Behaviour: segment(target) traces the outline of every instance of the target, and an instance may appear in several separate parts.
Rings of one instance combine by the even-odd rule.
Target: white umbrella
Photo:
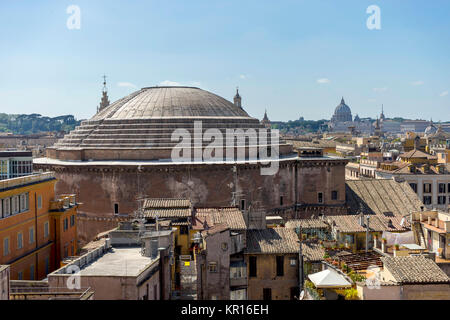
[[[344,277],[335,271],[330,269],[326,269],[326,270],[316,273],[308,275],[309,279],[312,281],[316,288],[336,288],[351,287],[351,283],[347,281]]]

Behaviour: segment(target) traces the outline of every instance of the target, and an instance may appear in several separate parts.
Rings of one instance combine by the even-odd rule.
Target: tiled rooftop
[[[144,200],[143,209],[144,207],[144,216],[147,218],[183,218],[191,216],[191,204],[190,200],[186,199],[158,198],[150,198]]]
[[[423,206],[417,195],[406,182],[399,183],[391,179],[372,179],[368,180],[354,180],[346,181],[346,203],[349,209],[349,214],[358,214],[362,208],[364,214],[378,214],[391,213],[395,216],[402,216],[407,215],[412,211],[421,211],[420,207]]]
[[[302,241],[302,253],[304,257],[305,261],[316,262],[316,261],[320,261],[324,259],[325,251],[321,244],[317,243],[304,241],[303,243]]]
[[[143,204],[144,209],[151,208],[155,209],[166,208],[188,208],[192,205],[189,199],[164,198],[150,198],[144,200],[144,206]]]
[[[424,257],[416,256],[409,256],[407,257],[382,257],[381,259],[384,265],[384,268],[389,271],[398,283],[450,283],[450,279],[439,267],[433,260]]]
[[[409,224],[406,224],[406,218],[405,220],[404,227],[400,226],[401,217],[387,217],[383,215],[370,215],[369,222],[369,230],[374,232],[391,231],[405,231],[409,230]],[[366,220],[364,217],[364,225],[362,226],[359,221],[359,215],[338,215],[336,216],[331,216],[327,217],[327,221],[331,224],[333,224],[336,229],[341,232],[353,233],[356,232],[366,232]]]
[[[205,225],[205,220],[207,226],[211,227],[218,224],[225,224],[232,230],[245,230],[246,226],[244,218],[242,212],[238,208],[234,207],[225,207],[221,208],[195,208],[195,217],[193,223],[193,229],[203,230]]]
[[[328,224],[324,221],[320,219],[294,219],[286,222],[285,226],[287,227],[285,228],[290,228],[294,229],[300,227],[300,226],[304,229],[324,229],[328,228]]]
[[[246,253],[267,254],[290,253],[299,253],[299,241],[297,236],[293,229],[285,228],[268,228],[270,229],[254,230],[247,230],[247,244]]]

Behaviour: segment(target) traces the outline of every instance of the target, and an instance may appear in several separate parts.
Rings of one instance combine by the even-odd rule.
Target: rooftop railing
[[[21,177],[14,178],[3,180],[0,181],[0,190],[9,188],[18,187],[20,186],[38,182],[49,180],[55,178],[54,172],[47,172],[43,173],[39,173]]]

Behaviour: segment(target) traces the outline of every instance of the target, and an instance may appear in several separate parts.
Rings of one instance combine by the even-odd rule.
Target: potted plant
[[[395,250],[399,250],[399,244],[395,244],[394,246]]]

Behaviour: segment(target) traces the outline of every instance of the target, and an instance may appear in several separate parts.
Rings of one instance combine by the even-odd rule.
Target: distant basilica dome
[[[331,120],[333,122],[351,122],[353,118],[352,117],[351,111],[349,106],[345,104],[344,98],[342,96],[341,102],[336,108]]]

